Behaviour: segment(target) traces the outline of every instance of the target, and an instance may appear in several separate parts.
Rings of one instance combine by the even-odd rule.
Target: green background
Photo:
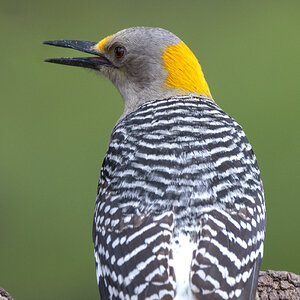
[[[264,182],[268,218],[263,269],[287,270],[300,273],[300,254],[299,187],[299,153],[300,37],[300,1],[88,1],[67,1],[63,0],[41,1],[28,0],[24,1],[0,0],[1,63],[0,77],[0,284],[18,300],[53,299],[99,299],[96,283],[91,232],[95,197],[100,168],[106,151],[110,132],[122,111],[122,101],[112,84],[92,71],[44,63],[43,58],[78,55],[74,50],[44,46],[41,41],[55,39],[79,39],[97,41],[123,28],[140,25],[163,27],[173,32],[183,39],[195,53],[201,63],[215,101],[242,125],[256,153]]]

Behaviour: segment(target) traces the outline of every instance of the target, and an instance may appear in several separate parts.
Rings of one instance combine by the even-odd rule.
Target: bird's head
[[[103,39],[99,42],[94,42],[71,40],[46,41],[45,44],[70,48],[89,53],[96,56],[76,58],[68,57],[49,59],[45,60],[49,62],[95,69],[111,80],[118,90],[123,98],[125,106],[124,114],[129,113],[145,102],[177,95],[184,95],[188,94],[197,95],[201,95],[212,99],[211,95],[200,65],[197,59],[190,49],[177,36],[170,32],[161,28],[141,27],[132,27],[134,28],[125,29]]]

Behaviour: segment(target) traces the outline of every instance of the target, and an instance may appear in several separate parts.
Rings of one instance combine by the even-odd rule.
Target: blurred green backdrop
[[[94,73],[81,69],[43,63],[43,59],[50,57],[79,55],[68,49],[60,49],[42,45],[42,41],[54,39],[80,39],[96,41],[123,28],[140,25],[163,27],[175,33],[187,43],[199,59],[216,102],[242,125],[256,153],[264,182],[268,220],[263,269],[280,269],[300,273],[300,254],[299,187],[299,106],[300,1],[120,1],[69,1],[61,0],[43,1],[33,0],[21,1],[1,0],[0,7],[1,58],[0,79],[0,135],[1,139],[0,158],[0,284],[18,300],[83,299],[99,299],[96,284],[91,233],[95,196],[100,167],[105,153],[110,132],[122,110],[121,98],[110,82]]]

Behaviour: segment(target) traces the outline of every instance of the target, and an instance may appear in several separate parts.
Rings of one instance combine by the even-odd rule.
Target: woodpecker
[[[110,141],[100,174],[93,223],[93,236],[97,278],[101,299],[128,300],[149,300],[244,299],[255,300],[259,269],[263,255],[263,245],[266,222],[263,186],[256,158],[241,126],[214,102],[197,58],[181,39],[169,31],[160,28],[132,27],[108,36],[99,42],[68,40],[46,41],[45,44],[76,49],[94,55],[80,58],[64,57],[45,60],[49,62],[94,69],[109,79],[116,86],[124,101],[124,111],[111,133]]]

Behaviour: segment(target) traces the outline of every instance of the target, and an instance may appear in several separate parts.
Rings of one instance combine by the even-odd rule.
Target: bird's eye
[[[125,52],[125,48],[121,47],[117,47],[114,49],[115,57],[118,58],[122,58],[124,56]]]

